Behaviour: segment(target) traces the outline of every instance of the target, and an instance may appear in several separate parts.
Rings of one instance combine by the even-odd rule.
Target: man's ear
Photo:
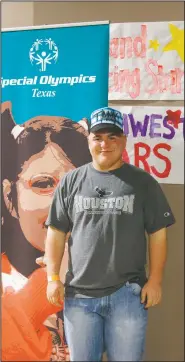
[[[12,187],[11,183],[8,179],[4,179],[2,183],[3,187],[3,191],[4,201],[8,211],[13,217],[18,218],[17,215],[17,214],[12,202]]]

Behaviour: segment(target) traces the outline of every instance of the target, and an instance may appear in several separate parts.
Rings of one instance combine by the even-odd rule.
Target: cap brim
[[[92,133],[102,130],[106,130],[117,133],[123,133],[123,129],[119,128],[118,126],[106,123],[107,124],[99,123],[101,124],[94,125],[94,126],[90,128],[89,132],[93,132]]]

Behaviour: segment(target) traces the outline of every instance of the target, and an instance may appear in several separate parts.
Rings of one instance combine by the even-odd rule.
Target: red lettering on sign
[[[134,144],[135,161],[135,165],[136,167],[140,167],[140,163],[141,161],[143,165],[146,172],[150,173],[150,167],[147,161],[150,155],[150,146],[142,142],[141,142]],[[140,153],[140,149],[144,149],[145,151],[145,152],[142,156]]]
[[[109,92],[125,92],[130,95],[130,97],[134,99],[138,97],[140,93],[140,71],[137,67],[132,71],[131,71],[127,69],[122,70],[118,70],[118,66],[114,67],[114,71],[109,73],[109,81],[110,85],[109,88]]]
[[[133,38],[129,36],[117,38],[112,38],[110,41],[110,51],[109,49],[110,56],[116,59],[118,58],[122,59],[127,58],[137,57],[138,58],[145,58],[146,56],[147,44],[147,27],[145,24],[141,25],[141,35],[137,36]]]
[[[141,36],[138,36],[134,39],[133,46],[135,56],[139,58],[144,58],[146,57],[147,39],[147,26],[145,25],[141,25]],[[138,46],[138,45],[140,44],[140,50]]]
[[[164,73],[163,66],[157,63],[157,61],[153,59],[149,59],[146,64],[145,66],[146,72],[147,70],[148,75],[152,77],[152,81],[153,83],[151,88],[146,90],[150,95],[155,94],[159,92],[162,93],[169,91],[172,94],[177,94],[182,92],[181,85],[181,80],[184,74],[184,72],[179,68],[172,69],[168,72]]]
[[[168,151],[172,150],[171,149],[171,146],[169,144],[163,143],[159,143],[161,144],[158,144],[154,147],[153,152],[156,157],[162,160],[164,160],[165,164],[165,168],[163,172],[159,172],[156,168],[155,166],[151,166],[151,170],[155,176],[159,177],[160,178],[167,178],[169,176],[171,169],[171,162],[166,156],[162,155],[159,151],[160,149],[164,149]]]
[[[171,149],[171,146],[165,143],[160,143],[154,146],[153,151],[148,144],[141,142],[134,144],[134,148],[135,158],[134,163],[136,167],[141,167],[141,162],[144,167],[144,170],[151,174],[152,172],[156,177],[161,178],[167,178],[169,175],[172,167],[170,159],[159,152],[159,151],[163,149],[168,151],[168,153]],[[156,167],[152,165],[150,166],[149,162],[149,158],[151,154],[151,152],[159,159],[163,160],[165,164],[165,168],[163,172],[158,171]],[[140,150],[144,151],[144,155],[143,152],[141,154]]]

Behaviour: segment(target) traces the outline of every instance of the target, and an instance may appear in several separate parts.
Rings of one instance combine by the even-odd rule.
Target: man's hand
[[[144,286],[141,293],[141,303],[146,303],[145,307],[146,309],[152,306],[154,306],[160,303],[162,296],[162,291],[161,284],[158,282],[149,279],[147,283]]]
[[[49,302],[50,303],[56,306],[61,307],[62,307],[64,298],[64,286],[61,281],[50,281],[52,282],[48,282],[47,289],[47,298]]]

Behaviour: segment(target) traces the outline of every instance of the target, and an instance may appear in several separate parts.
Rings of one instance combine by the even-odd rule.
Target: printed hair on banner
[[[46,287],[47,283],[45,269],[39,267],[35,262],[36,258],[43,256],[44,252],[44,243],[46,236],[46,230],[45,223],[54,191],[59,181],[65,173],[90,161],[91,157],[87,146],[87,133],[81,125],[65,117],[51,116],[37,116],[20,125],[15,124],[11,110],[11,102],[6,102],[1,105],[2,141],[2,235],[2,281],[3,287],[2,310],[2,344],[3,360],[40,360],[46,360],[58,358],[58,360],[68,360],[68,353],[63,328],[63,313],[47,302],[46,293]],[[67,250],[66,248],[61,274],[63,279],[67,266]],[[53,341],[53,348],[50,342],[50,333]],[[26,339],[26,333],[30,335]]]
[[[143,107],[135,106],[131,107],[127,106],[116,106],[116,108],[123,113],[123,126],[124,132],[127,137],[127,145],[123,155],[125,161],[143,169],[152,175],[159,183],[178,184],[184,184],[184,107],[178,107]]]
[[[120,23],[110,24],[109,81],[109,100],[150,100],[178,100],[184,100],[184,21],[177,22],[126,23]]]

